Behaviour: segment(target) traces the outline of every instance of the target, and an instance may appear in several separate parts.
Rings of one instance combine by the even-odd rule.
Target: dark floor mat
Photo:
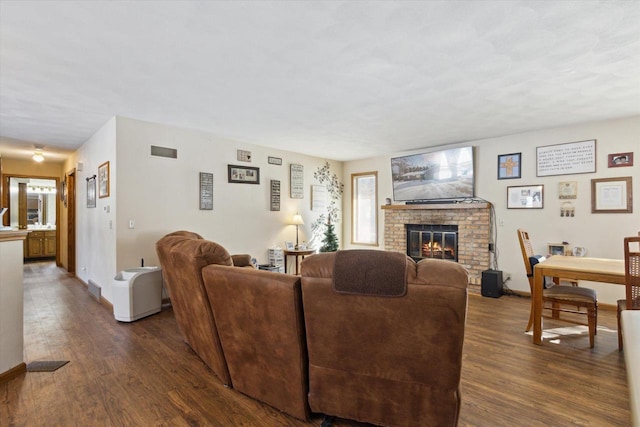
[[[63,366],[70,361],[35,361],[27,364],[27,372],[52,372]]]

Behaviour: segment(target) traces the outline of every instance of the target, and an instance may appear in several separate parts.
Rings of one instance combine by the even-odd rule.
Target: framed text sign
[[[546,176],[591,173],[596,172],[596,140],[591,140],[537,147],[536,151],[537,177]]]
[[[270,211],[280,211],[281,193],[281,186],[279,180],[270,180]]]
[[[200,201],[199,210],[213,210],[213,173],[199,172],[199,179]]]
[[[298,164],[290,164],[290,197],[293,199],[303,199],[303,166]]]

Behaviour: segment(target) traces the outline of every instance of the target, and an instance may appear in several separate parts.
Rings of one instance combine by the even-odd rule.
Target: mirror
[[[10,211],[10,226],[14,228],[27,228],[31,229],[36,228],[55,228],[56,224],[56,180],[32,178],[12,177],[9,180],[9,206],[13,208]],[[18,209],[14,209],[17,205]]]

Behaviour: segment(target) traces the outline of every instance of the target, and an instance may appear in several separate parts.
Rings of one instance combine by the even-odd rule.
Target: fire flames
[[[445,258],[455,259],[455,253],[454,249],[450,247],[444,247],[443,249],[439,242],[427,242],[422,245],[422,256],[429,258],[443,258],[443,253]]]

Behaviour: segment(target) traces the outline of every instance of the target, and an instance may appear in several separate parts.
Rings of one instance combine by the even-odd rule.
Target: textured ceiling
[[[76,149],[113,115],[203,130],[240,142],[269,146],[339,160],[363,158],[400,151],[571,124],[640,114],[640,1],[452,1],[398,2],[286,1],[274,2],[136,1],[0,1],[0,153],[5,155],[22,140],[45,145],[48,151]]]

